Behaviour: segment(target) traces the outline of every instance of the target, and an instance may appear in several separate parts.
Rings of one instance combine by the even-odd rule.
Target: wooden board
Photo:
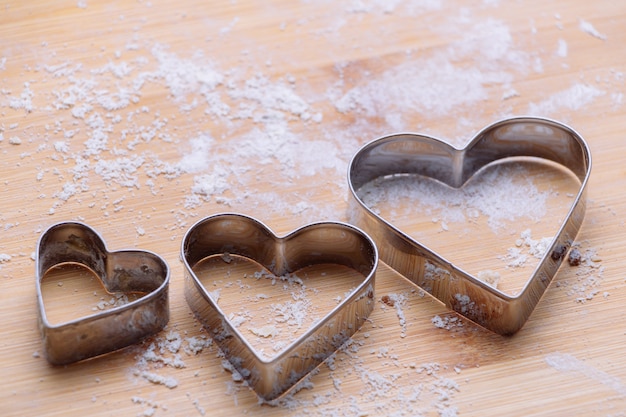
[[[3,174],[0,215],[1,363],[0,414],[5,415],[426,415],[621,415],[626,409],[624,242],[624,145],[626,5],[615,1],[349,1],[291,2],[113,1],[77,1],[0,2],[0,164]],[[478,130],[499,118],[521,114],[545,116],[570,124],[589,140],[594,166],[588,194],[588,211],[578,241],[585,260],[578,268],[564,265],[524,328],[512,338],[495,335],[457,316],[382,264],[376,279],[376,308],[362,330],[297,391],[273,406],[260,404],[255,394],[236,380],[186,305],[179,252],[182,236],[194,222],[210,214],[231,210],[256,217],[281,235],[312,221],[348,220],[346,169],[351,155],[368,140],[397,131],[418,131],[444,138],[460,147]],[[171,319],[166,330],[140,344],[96,359],[64,367],[49,366],[43,355],[37,320],[33,255],[38,236],[51,224],[68,220],[83,220],[101,233],[111,249],[144,248],[161,254],[171,266]],[[474,191],[457,192],[447,204],[442,199],[449,191],[432,188],[428,199],[400,200],[387,212],[412,233],[477,272],[486,269],[498,271],[502,288],[514,292],[533,269],[530,248],[555,231],[577,186],[561,174],[520,166],[476,182]],[[58,272],[47,278],[50,313],[61,319],[92,311],[110,300],[90,275]],[[233,314],[255,314],[250,298],[259,290],[251,286],[233,306]],[[329,285],[324,300],[338,296],[347,289]],[[309,294],[306,301],[319,310],[319,298]],[[237,278],[226,278],[215,285],[237,285]],[[527,262],[513,266],[519,255],[527,254]],[[157,354],[157,361],[145,361],[150,351]],[[170,387],[156,382],[159,377],[171,382]]]

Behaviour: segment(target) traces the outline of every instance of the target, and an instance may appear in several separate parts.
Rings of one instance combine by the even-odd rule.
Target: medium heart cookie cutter
[[[232,213],[223,213],[204,218],[191,227],[184,236],[181,248],[181,258],[186,270],[185,279],[185,295],[190,308],[207,329],[230,362],[263,400],[270,401],[278,398],[323,361],[355,333],[367,318],[374,307],[374,286],[378,257],[375,244],[365,233],[353,226],[337,222],[313,223],[300,228],[283,237],[278,237],[264,224],[248,216]],[[349,267],[363,275],[363,280],[330,311],[300,337],[291,343],[271,359],[264,358],[253,348],[238,329],[230,323],[217,301],[202,284],[194,271],[196,265],[211,256],[222,256],[226,254],[241,256],[255,261],[277,276],[282,276],[308,266],[319,264],[335,264]]]
[[[480,131],[464,148],[459,149],[432,137],[416,134],[396,134],[377,139],[363,146],[354,156],[349,164],[348,177],[351,198],[350,205],[351,222],[364,230],[377,242],[381,260],[452,309],[489,330],[505,335],[513,334],[523,326],[549,285],[581,227],[586,207],[585,192],[591,169],[591,155],[588,146],[581,135],[568,126],[549,119],[532,117],[514,117],[497,122]],[[522,290],[515,296],[508,295],[481,281],[415,240],[373,212],[356,193],[366,183],[385,176],[418,175],[432,178],[458,189],[480,169],[495,161],[512,157],[536,157],[555,162],[569,169],[579,180],[581,185],[567,216],[557,232],[548,249]]]
[[[63,222],[51,226],[41,235],[36,250],[36,283],[39,312],[39,323],[43,339],[45,358],[54,365],[63,365],[93,357],[125,347],[161,330],[169,320],[168,286],[170,273],[168,264],[160,257],[151,252],[140,250],[124,250],[109,252],[101,236],[87,225],[77,222]],[[108,292],[144,293],[139,299],[94,314],[59,324],[51,324],[47,317],[41,287],[42,280],[49,269],[68,263],[81,264],[89,268],[97,275]]]

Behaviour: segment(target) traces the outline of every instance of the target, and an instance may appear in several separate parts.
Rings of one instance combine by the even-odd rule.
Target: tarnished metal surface
[[[56,365],[62,365],[93,357],[131,345],[150,335],[158,332],[167,324],[169,317],[168,287],[170,274],[168,265],[162,258],[151,252],[140,250],[125,250],[109,252],[99,234],[88,226],[77,222],[64,222],[53,225],[40,236],[36,251],[36,281],[40,327],[43,338],[44,352],[49,362]],[[108,292],[115,293],[143,293],[140,298],[125,304],[59,324],[51,324],[47,317],[40,283],[46,273],[52,268],[67,263],[82,264],[95,272]]]

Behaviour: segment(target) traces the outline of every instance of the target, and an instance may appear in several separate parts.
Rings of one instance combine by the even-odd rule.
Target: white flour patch
[[[247,207],[266,204],[273,210],[280,213],[291,212],[295,214],[306,212],[311,215],[319,210],[334,211],[334,207],[328,206],[316,208],[310,201],[315,201],[313,190],[318,176],[321,172],[336,172],[338,176],[345,173],[347,162],[338,144],[329,139],[309,139],[291,130],[291,124],[281,116],[256,125],[249,130],[224,144],[214,145],[205,133],[201,142],[198,138],[191,142],[191,152],[185,154],[177,166],[178,170],[195,173],[193,184],[185,203],[185,208],[193,208],[204,202],[212,201],[235,208],[241,204]],[[276,188],[290,187],[297,181],[304,179],[309,182],[309,188],[302,193],[290,194],[253,191],[260,182],[271,184]]]
[[[568,46],[567,42],[563,39],[559,39],[557,48],[556,55],[561,58],[566,58],[568,54]]]
[[[591,23],[586,21],[582,19],[580,19],[579,24],[579,28],[584,32],[592,36],[601,40],[605,40],[607,39],[606,35],[603,34],[598,31]]]
[[[176,168],[181,171],[188,173],[194,173],[206,170],[211,166],[212,158],[212,153],[215,140],[207,133],[203,133],[189,140],[189,145],[184,147],[183,148],[183,155],[179,162],[176,164]]]
[[[525,218],[537,221],[545,215],[550,191],[539,191],[528,174],[528,170],[521,166],[498,166],[480,176],[479,180],[470,182],[460,189],[445,186],[435,181],[417,177],[404,177],[394,178],[392,182],[388,180],[372,181],[358,190],[359,197],[376,212],[383,207],[394,207],[393,218],[413,217],[416,210],[428,216],[433,216],[446,225],[452,223],[463,223],[477,218],[481,215],[486,216],[488,224],[494,232],[498,232],[509,222]]]
[[[250,117],[254,120],[259,121],[271,119],[276,116],[282,118],[283,114],[287,114],[301,118],[303,120],[308,120],[312,117],[309,111],[309,106],[307,102],[298,95],[296,93],[291,86],[283,82],[278,82],[274,83],[264,76],[258,76],[246,81],[242,87],[230,89],[228,94],[233,99],[237,101],[245,100],[248,105],[244,108],[240,107],[236,117]]]
[[[565,354],[556,352],[548,355],[543,360],[551,367],[560,372],[569,372],[579,374],[602,384],[622,395],[626,395],[626,386],[620,379],[587,364],[583,361],[570,354]]]
[[[379,14],[406,13],[412,16],[428,11],[439,10],[443,7],[442,0],[422,0],[416,1],[394,0],[351,0],[345,8],[346,13],[360,13]]]
[[[348,113],[354,111],[370,117],[389,113],[391,102],[395,106],[416,111],[420,113],[441,116],[458,107],[464,106],[488,98],[484,84],[490,82],[497,82],[499,77],[492,78],[477,68],[462,68],[455,66],[447,56],[436,56],[421,62],[411,62],[400,65],[385,72],[377,79],[372,80],[350,90],[335,102],[337,110],[342,113]]]
[[[563,110],[570,110],[574,111],[585,107],[592,103],[595,99],[604,95],[604,91],[590,85],[581,83],[573,84],[570,88],[553,94],[546,99],[538,103],[529,103],[529,114],[534,114],[538,115],[547,114],[553,114]]]
[[[553,237],[545,237],[538,239],[533,239],[531,229],[526,229],[520,233],[520,238],[516,240],[515,245],[507,250],[507,255],[501,258],[507,262],[507,267],[511,267],[515,268],[525,266],[529,256],[540,259],[544,256],[550,245],[552,243]]]
[[[204,57],[201,53],[197,53],[192,59],[183,59],[168,51],[166,46],[158,44],[151,49],[152,56],[157,59],[159,66],[158,71],[151,73],[146,73],[140,81],[142,82],[153,79],[157,79],[162,80],[169,89],[175,100],[181,105],[181,109],[186,110],[190,108],[186,98],[196,93],[206,97],[211,95],[219,85],[223,83],[224,79],[224,75],[219,71],[214,68],[214,64]]]
[[[446,49],[428,56],[411,56],[407,61],[387,70],[377,77],[365,74],[361,83],[341,94],[334,91],[330,94],[337,110],[342,113],[356,113],[370,117],[383,116],[390,127],[396,130],[405,130],[415,126],[407,126],[401,112],[410,109],[411,116],[422,115],[427,118],[446,116],[489,98],[491,87],[496,86],[509,91],[514,71],[523,71],[532,64],[528,55],[515,49],[513,39],[508,26],[492,18],[467,28],[461,39]],[[465,28],[464,21],[461,17],[458,24]],[[474,58],[470,64],[465,60],[470,57]]]

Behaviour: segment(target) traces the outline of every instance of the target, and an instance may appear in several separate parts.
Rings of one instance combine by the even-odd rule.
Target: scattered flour
[[[573,297],[574,301],[578,303],[585,303],[594,299],[600,293],[604,299],[611,294],[607,291],[602,291],[602,285],[604,277],[604,271],[605,267],[601,264],[602,259],[598,254],[596,248],[587,246],[586,242],[575,242],[569,252],[576,251],[580,257],[576,265],[571,266],[575,271],[574,278],[568,279],[559,279],[556,283],[556,287],[565,289],[568,296]]]
[[[127,294],[121,293],[112,295],[107,301],[103,296],[100,300],[96,305],[96,306],[91,309],[94,311],[103,310],[128,304],[129,298]],[[59,285],[62,285],[62,282],[59,282]]]
[[[178,387],[178,382],[175,378],[171,377],[167,377],[151,372],[147,371],[143,371],[139,373],[141,377],[154,384],[158,384],[166,386],[168,388],[172,389]]]
[[[52,151],[51,159],[63,158],[70,180],[64,182],[63,189],[53,194],[57,200],[52,209],[91,190],[89,180],[99,176],[110,189],[119,186],[138,191],[143,185],[140,178],[147,175],[150,188],[156,191],[159,179],[174,180],[186,174],[194,174],[194,183],[185,198],[185,209],[192,209],[206,202],[230,203],[232,194],[247,195],[251,182],[256,182],[258,173],[249,174],[250,166],[260,163],[268,170],[277,170],[281,175],[273,175],[273,181],[288,183],[301,176],[314,178],[320,170],[344,171],[348,155],[338,151],[342,145],[333,138],[308,139],[293,131],[293,126],[298,124],[319,123],[323,117],[309,101],[296,92],[294,79],[274,80],[260,72],[251,78],[237,72],[221,73],[216,64],[199,53],[190,58],[182,58],[169,51],[166,46],[158,44],[149,49],[149,55],[130,61],[112,61],[98,68],[87,70],[79,63],[67,60],[56,65],[48,64],[45,71],[64,81],[52,92],[52,106],[60,114],[55,123],[45,126],[48,135],[63,135],[64,141],[55,141],[52,147],[42,147],[40,151]],[[201,105],[199,98],[204,99],[207,115],[215,118],[215,122],[226,129],[238,129],[236,122],[250,120],[252,128],[243,134],[238,131],[232,143],[216,142],[209,131],[200,132],[190,139],[179,139],[175,130],[170,128],[170,119],[141,104],[142,91],[150,84],[161,83],[166,87],[182,113],[189,113]],[[8,106],[14,109],[22,108],[30,112],[47,110],[33,107],[33,83],[26,83],[20,97],[10,96]],[[167,144],[183,152],[178,163],[162,162],[150,148]],[[23,140],[13,135],[8,142],[17,145]],[[149,123],[142,121],[151,116]]]
[[[515,268],[525,266],[529,256],[538,259],[542,258],[545,254],[553,240],[553,237],[546,237],[539,239],[533,239],[531,229],[526,229],[520,234],[520,238],[516,240],[515,247],[509,248],[506,255],[500,259],[507,261],[507,267],[511,267]]]
[[[509,223],[521,219],[539,220],[545,213],[550,191],[539,191],[528,174],[528,170],[521,165],[507,166],[501,165],[487,171],[478,178],[459,189],[448,187],[430,179],[416,176],[378,179],[367,184],[358,190],[359,197],[376,212],[393,206],[392,223],[397,218],[412,218],[417,210],[433,217],[442,222],[444,230],[452,223],[463,223],[475,221],[480,215],[485,216],[488,224],[495,233],[499,232]]]
[[[556,55],[561,58],[566,58],[568,54],[568,46],[567,41],[563,39],[559,39],[557,48]]]
[[[406,304],[407,298],[406,294],[391,293],[381,298],[382,302],[387,305],[394,308],[396,312],[399,322],[401,329],[400,337],[402,338],[406,337],[407,326],[406,317],[404,312],[404,308]]]
[[[370,353],[381,360],[382,366],[373,367],[367,364],[362,353],[365,342],[361,340],[350,339],[324,363],[330,370],[333,387],[324,391],[312,383],[316,376],[308,377],[298,389],[290,392],[273,403],[274,406],[293,411],[306,410],[307,414],[323,416],[385,415],[396,416],[436,415],[454,417],[459,413],[454,403],[454,397],[462,388],[449,374],[457,375],[461,369],[431,362],[420,364],[402,361],[400,357],[393,352],[393,345],[382,345],[377,349],[371,349]],[[336,403],[341,403],[343,408],[337,409]],[[348,384],[352,388],[345,388]]]
[[[451,316],[446,316],[442,317],[436,314],[431,320],[431,321],[435,327],[440,329],[451,330],[463,327],[463,321],[459,317],[455,315]]]
[[[579,28],[584,32],[592,36],[601,40],[605,40],[607,39],[606,35],[603,34],[597,31],[595,27],[589,22],[582,19],[580,19],[579,22]]]
[[[264,326],[256,328],[249,328],[250,332],[257,336],[265,338],[271,337],[275,335],[279,332],[278,328],[272,325],[266,325],[268,326]]]
[[[480,24],[465,28],[462,41],[455,42],[448,48],[426,57],[417,56],[413,60],[394,66],[376,78],[369,77],[365,73],[361,84],[341,93],[334,91],[329,94],[339,112],[346,113],[354,112],[370,117],[383,117],[392,129],[397,130],[413,129],[398,113],[403,109],[411,109],[411,117],[416,113],[429,118],[446,115],[487,99],[489,95],[489,87],[493,85],[507,87],[513,79],[513,74],[530,66],[527,54],[515,48],[513,38],[507,25],[495,19],[488,19]],[[462,65],[463,60],[469,57],[474,57],[470,65]],[[501,66],[495,67],[492,62],[498,62]]]
[[[271,309],[277,323],[283,323],[300,328],[305,320],[309,318],[310,314],[311,303],[310,299],[306,297],[301,298],[296,300],[278,304],[271,304]]]
[[[620,379],[609,374],[590,365],[570,354],[556,352],[548,355],[544,358],[546,364],[558,371],[562,372],[578,374],[589,379],[604,385],[621,395],[626,395],[626,385]]]
[[[132,403],[143,406],[144,408],[143,412],[138,416],[143,417],[150,417],[154,415],[160,407],[161,409],[166,410],[168,409],[165,405],[157,403],[157,402],[152,400],[137,396],[133,396],[131,399]]]
[[[529,103],[529,114],[539,115],[554,114],[564,109],[573,111],[585,108],[597,98],[606,95],[604,91],[589,84],[577,83],[567,89],[551,94],[548,98],[538,103]]]
[[[181,349],[186,354],[190,356],[199,354],[204,349],[212,345],[212,340],[205,337],[196,336],[187,338],[183,338],[177,331],[170,330],[163,336],[157,336],[153,338],[152,342],[136,356],[136,362],[134,366],[130,368],[131,375],[141,378],[151,383],[158,385],[162,385],[170,389],[178,387],[179,383],[178,379],[172,376],[166,376],[157,371],[167,368],[173,370],[186,368],[186,365],[180,353]]]
[[[480,280],[488,284],[494,288],[498,288],[498,284],[500,280],[501,276],[499,275],[501,274],[496,271],[490,270],[482,270],[477,273],[476,277]]]

